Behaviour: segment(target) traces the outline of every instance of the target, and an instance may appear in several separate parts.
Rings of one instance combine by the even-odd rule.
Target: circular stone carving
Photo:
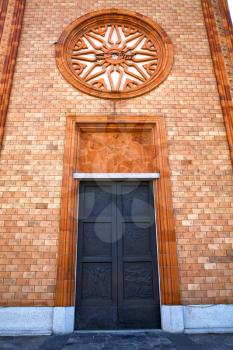
[[[171,42],[167,35],[159,25],[148,18],[130,11],[115,9],[96,11],[81,17],[68,26],[62,34],[56,46],[56,57],[58,66],[65,79],[78,89],[93,96],[115,99],[135,97],[145,93],[151,90],[160,84],[168,75],[172,65],[173,57],[173,50]]]

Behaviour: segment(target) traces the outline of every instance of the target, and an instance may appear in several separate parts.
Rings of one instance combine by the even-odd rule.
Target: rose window
[[[150,91],[164,80],[170,71],[172,63],[172,46],[168,37],[162,29],[155,23],[149,19],[127,11],[121,11],[112,9],[108,10],[95,12],[82,17],[70,25],[63,33],[57,45],[56,51],[58,67],[65,78],[73,85],[80,90],[91,95],[106,98],[125,98],[137,96]]]

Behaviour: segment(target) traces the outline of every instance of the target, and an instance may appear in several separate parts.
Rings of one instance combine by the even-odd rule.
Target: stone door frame
[[[81,130],[90,130],[93,132],[101,127],[105,130],[113,129],[120,125],[124,125],[124,130],[130,131],[146,129],[152,131],[155,150],[154,166],[155,172],[160,173],[160,178],[154,181],[154,193],[156,213],[159,272],[160,274],[160,292],[162,305],[180,305],[180,290],[175,233],[174,226],[170,177],[165,121],[162,116],[123,116],[67,115],[66,136],[63,169],[63,177],[61,198],[60,229],[57,274],[56,293],[55,306],[75,306],[75,280],[76,258],[77,234],[77,215],[78,191],[79,181],[73,178],[73,174],[77,172],[77,158],[79,147],[80,134]]]

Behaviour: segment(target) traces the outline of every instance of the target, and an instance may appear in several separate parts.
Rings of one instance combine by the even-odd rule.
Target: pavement
[[[170,334],[160,331],[143,331],[135,332],[131,331],[129,332],[75,332],[69,335],[33,336],[0,337],[0,350],[114,350],[118,349],[123,350],[206,350],[233,350],[233,334],[197,334],[193,335],[181,334]]]

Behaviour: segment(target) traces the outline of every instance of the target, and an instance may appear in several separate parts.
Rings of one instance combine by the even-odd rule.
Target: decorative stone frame
[[[113,99],[132,98],[146,93],[150,91],[160,84],[168,75],[172,67],[173,61],[173,46],[171,40],[163,29],[155,22],[149,18],[138,13],[126,10],[113,8],[109,9],[105,9],[89,13],[79,18],[66,27],[61,36],[56,44],[56,59],[59,70],[66,80],[76,88],[90,95],[97,97]],[[156,41],[160,52],[159,63],[159,68],[155,75],[153,75],[144,83],[137,88],[127,91],[102,91],[87,84],[72,71],[69,64],[71,57],[70,46],[77,34],[82,35],[89,29],[93,28],[99,25],[106,25],[115,20],[140,29],[148,35],[151,39]]]
[[[216,22],[214,11],[213,4],[211,0],[201,0],[205,24],[209,42],[210,50],[212,58],[213,66],[216,79],[219,96],[225,125],[227,138],[229,146],[230,155],[232,164],[233,164],[233,102],[231,93],[231,89],[229,81],[229,77],[227,71],[225,63],[225,59],[221,48],[221,44]],[[222,17],[225,29],[225,35],[231,58],[233,64],[232,44],[233,46],[233,34],[230,17],[226,0],[219,0],[219,5],[222,11]]]
[[[73,173],[77,172],[77,158],[79,147],[79,142],[80,130],[89,129],[93,132],[102,126],[106,130],[124,124],[124,128],[131,130],[149,128],[153,133],[153,139],[155,150],[155,171],[160,173],[160,179],[154,181],[157,232],[158,248],[158,254],[160,274],[160,287],[161,305],[175,305],[180,304],[179,277],[177,261],[176,242],[174,229],[171,188],[169,170],[165,123],[163,117],[151,116],[132,116],[128,117],[120,116],[81,116],[69,115],[67,119],[66,135],[61,203],[60,234],[59,241],[58,267],[57,272],[56,297],[55,306],[73,306],[75,303],[75,280],[76,258],[77,224],[78,181],[73,178]]]
[[[0,152],[1,152],[6,121],[12,86],[15,66],[20,38],[23,20],[24,12],[26,4],[25,0],[19,0],[17,1],[13,1],[11,5],[14,9],[9,35],[6,51],[1,53],[4,56],[3,61],[3,65],[0,72]],[[4,30],[5,21],[7,17],[8,8],[9,4],[9,0],[5,0],[0,2],[0,40]]]

